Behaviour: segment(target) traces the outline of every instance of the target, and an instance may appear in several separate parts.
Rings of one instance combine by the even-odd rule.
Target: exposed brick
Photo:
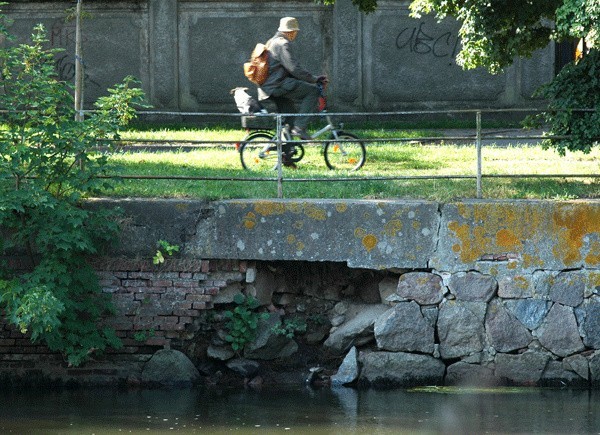
[[[155,319],[162,324],[173,323],[178,323],[179,318],[176,316],[159,316]]]
[[[124,279],[122,285],[125,287],[147,287],[148,283],[149,282],[145,280],[133,279],[126,279],[125,281]]]
[[[184,279],[191,279],[193,276],[193,274],[188,272],[180,272],[179,274],[179,278]]]
[[[191,310],[192,308],[192,302],[190,301],[174,301],[172,307],[173,305],[173,310]]]
[[[208,295],[212,295],[213,296],[218,294],[220,289],[218,288],[220,287],[207,287],[204,289],[204,293]]]
[[[190,302],[190,309],[175,309],[173,310],[173,314],[177,316],[179,316],[198,317],[201,313],[197,310],[191,309],[192,308],[192,304]]]
[[[194,273],[192,277],[194,279],[199,281],[203,281],[207,279],[208,275],[205,273]]]
[[[164,323],[160,325],[160,329],[166,331],[181,331],[185,330],[185,324],[181,323]]]
[[[142,301],[144,303],[149,303],[153,301],[158,300],[160,299],[160,295],[152,293],[142,292],[144,293],[136,293],[132,296],[134,296],[134,300],[138,301]]]
[[[129,272],[128,275],[128,279],[137,279],[148,280],[153,279],[156,277],[156,273],[152,272]]]
[[[146,340],[144,344],[152,346],[166,346],[170,344],[170,340],[163,337],[152,337],[147,340]]]
[[[198,286],[198,281],[196,280],[179,280],[173,282],[173,286],[176,288],[190,288]]]
[[[186,300],[194,302],[207,302],[212,300],[212,298],[210,295],[198,294],[188,294],[186,298]]]
[[[207,260],[203,260],[201,264],[201,272],[206,273],[208,273],[210,270],[210,266],[211,266],[209,261]]]
[[[173,285],[173,280],[171,279],[155,279],[151,280],[151,286],[154,287],[172,287]]]
[[[208,308],[208,306],[206,302],[197,302],[193,303],[193,308],[199,310],[204,310]]]

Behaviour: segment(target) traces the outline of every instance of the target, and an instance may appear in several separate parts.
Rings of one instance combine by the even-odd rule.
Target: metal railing
[[[408,116],[415,117],[448,115],[475,116],[475,127],[471,135],[446,136],[442,138],[437,136],[401,138],[373,138],[361,139],[366,145],[374,145],[379,143],[455,141],[472,143],[475,147],[476,159],[476,175],[411,175],[334,177],[318,177],[304,178],[284,176],[282,161],[283,139],[282,141],[283,118],[301,115],[289,114],[267,113],[259,116],[273,119],[273,130],[279,139],[276,141],[278,158],[277,173],[275,177],[248,177],[180,176],[124,175],[118,177],[123,179],[158,180],[267,182],[277,182],[278,197],[283,198],[283,183],[328,182],[348,182],[402,180],[429,180],[474,179],[476,183],[476,198],[482,198],[483,178],[600,178],[600,174],[483,174],[483,141],[516,140],[539,141],[546,139],[563,139],[569,136],[527,135],[509,135],[499,136],[483,134],[482,121],[482,114],[512,113],[516,112],[537,113],[540,109],[475,109],[436,111],[410,111],[347,113],[315,113],[310,116],[319,117],[330,115],[337,119],[350,117],[364,120],[375,117],[379,120],[391,117],[395,120]],[[233,145],[241,141],[203,140],[151,140],[135,139],[121,139],[120,143],[144,143],[153,144],[149,148],[156,149],[158,144],[170,143],[169,148],[190,148],[213,147],[217,145]],[[150,111],[144,111],[139,114],[145,116],[153,116],[196,117],[200,119],[216,118],[220,120],[235,118],[239,119],[243,114],[221,113]],[[312,139],[298,142],[321,144],[327,140]],[[595,111],[592,109],[581,109],[585,111]],[[466,127],[460,130],[471,130]]]

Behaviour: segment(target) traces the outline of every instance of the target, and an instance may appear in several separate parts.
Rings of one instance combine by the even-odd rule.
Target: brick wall
[[[116,312],[112,318],[107,319],[106,324],[115,329],[122,340],[124,347],[120,352],[133,353],[147,353],[149,347],[170,348],[173,341],[179,342],[191,339],[197,327],[196,322],[202,311],[212,308],[213,297],[230,282],[242,280],[247,264],[243,261],[186,261],[168,260],[158,267],[146,261],[135,262],[129,261],[114,262],[95,265],[104,291],[111,293]]]
[[[110,375],[109,363],[126,360],[143,362],[158,349],[184,346],[192,338],[199,327],[199,318],[202,312],[212,308],[213,297],[230,283],[244,280],[247,265],[245,261],[211,260],[168,260],[157,266],[146,260],[110,259],[94,260],[93,265],[99,276],[101,285],[104,291],[111,294],[116,315],[106,319],[105,324],[115,329],[123,344],[122,349],[108,351],[109,356],[95,360],[104,368],[95,368],[103,375]],[[29,370],[40,369],[43,363],[60,364],[60,355],[52,354],[45,346],[33,344],[28,336],[3,320],[0,324],[0,371],[17,370],[25,374]],[[76,375],[89,376],[89,363],[85,369],[68,368],[68,378]],[[64,373],[58,377],[65,378]]]

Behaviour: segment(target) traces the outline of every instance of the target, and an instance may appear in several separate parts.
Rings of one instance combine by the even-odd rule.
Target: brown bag
[[[244,63],[243,70],[244,68],[244,75],[253,83],[260,86],[265,82],[268,77],[269,71],[268,52],[267,45],[260,43],[258,43],[251,54],[249,62]]]

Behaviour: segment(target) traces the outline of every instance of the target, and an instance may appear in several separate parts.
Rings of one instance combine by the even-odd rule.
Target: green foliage
[[[545,124],[549,125],[554,135],[570,137],[562,139],[546,139],[543,146],[556,148],[563,157],[567,150],[590,153],[592,149],[600,140],[600,50],[593,50],[577,63],[572,63],[566,66],[552,82],[540,88],[536,93],[549,101],[549,106],[547,111],[529,120],[529,126],[535,126]],[[586,108],[594,109],[596,110],[579,110]]]
[[[112,330],[99,326],[101,316],[112,311],[109,295],[102,293],[96,273],[86,262],[86,257],[113,240],[117,234],[116,211],[90,211],[82,207],[82,199],[110,188],[113,184],[97,177],[106,172],[107,158],[94,150],[98,143],[109,147],[109,140],[118,137],[118,127],[132,117],[131,106],[143,98],[142,91],[131,86],[133,80],[129,78],[96,103],[97,111],[82,122],[76,121],[70,86],[58,79],[54,66],[54,56],[57,51],[45,49],[47,42],[44,27],[36,26],[31,42],[0,50],[1,79],[0,108],[6,111],[3,117],[4,128],[0,131],[0,226],[5,232],[0,254],[15,253],[28,256],[34,268],[26,274],[19,274],[7,267],[0,268],[0,304],[7,316],[21,331],[30,333],[33,341],[44,342],[51,350],[63,353],[71,365],[81,364],[92,352],[101,352],[109,346],[118,347],[121,343]]]
[[[224,316],[228,320],[225,326],[227,330],[226,340],[230,343],[233,350],[237,352],[243,350],[245,346],[256,338],[256,331],[260,320],[265,320],[269,318],[269,314],[265,312],[259,312],[255,311],[259,306],[258,300],[251,296],[245,296],[241,294],[237,294],[234,298],[234,302],[238,305],[232,310],[228,310],[224,312]]]
[[[149,329],[135,332],[133,337],[136,341],[140,342],[144,342],[150,338],[154,337],[155,335],[155,330],[152,328]]]
[[[295,318],[286,319],[281,323],[272,327],[272,332],[275,334],[284,336],[290,339],[294,338],[296,333],[302,333],[306,332],[307,328],[307,323],[302,319],[297,317],[293,317]]]
[[[600,31],[599,27],[600,19],[600,3],[596,0],[563,0],[561,5],[556,11],[556,15],[555,19],[556,25],[556,38],[560,40],[574,38],[587,38],[588,44],[596,47],[600,47]]]
[[[418,17],[422,14],[435,14],[439,20],[451,15],[462,23],[459,32],[462,48],[457,57],[457,63],[467,69],[485,66],[493,73],[498,72],[504,67],[512,64],[516,56],[529,56],[536,50],[546,46],[553,31],[551,21],[554,17],[557,7],[561,4],[561,0],[535,0],[523,2],[509,2],[501,0],[414,0],[410,6],[413,16]]]
[[[164,263],[165,259],[164,255],[170,256],[179,251],[179,245],[172,245],[168,242],[164,240],[159,240],[157,243],[158,248],[153,258],[153,264],[157,265]]]
[[[600,2],[596,0],[538,0],[518,1],[496,0],[412,0],[410,7],[412,16],[419,17],[423,14],[433,14],[440,20],[449,16],[457,19],[461,25],[459,32],[462,46],[456,58],[457,63],[466,69],[485,67],[492,73],[498,73],[505,67],[511,65],[516,57],[529,57],[536,50],[546,47],[550,41],[585,39],[588,47],[592,47],[584,62],[572,63],[548,85],[544,87],[537,93],[550,101],[548,112],[541,115],[549,124],[553,135],[573,135],[572,139],[547,141],[546,146],[554,146],[563,155],[567,149],[588,152],[598,139],[598,82],[600,67],[598,56],[600,44]],[[374,0],[353,0],[360,10],[371,13],[377,6]],[[596,109],[596,112],[581,112],[574,109]],[[328,4],[333,4],[336,0],[324,0]]]
[[[363,12],[368,13],[374,12],[377,8],[377,0],[352,0],[353,4],[358,7],[359,10]],[[333,5],[335,2],[335,0],[318,0],[316,1],[328,5]]]

